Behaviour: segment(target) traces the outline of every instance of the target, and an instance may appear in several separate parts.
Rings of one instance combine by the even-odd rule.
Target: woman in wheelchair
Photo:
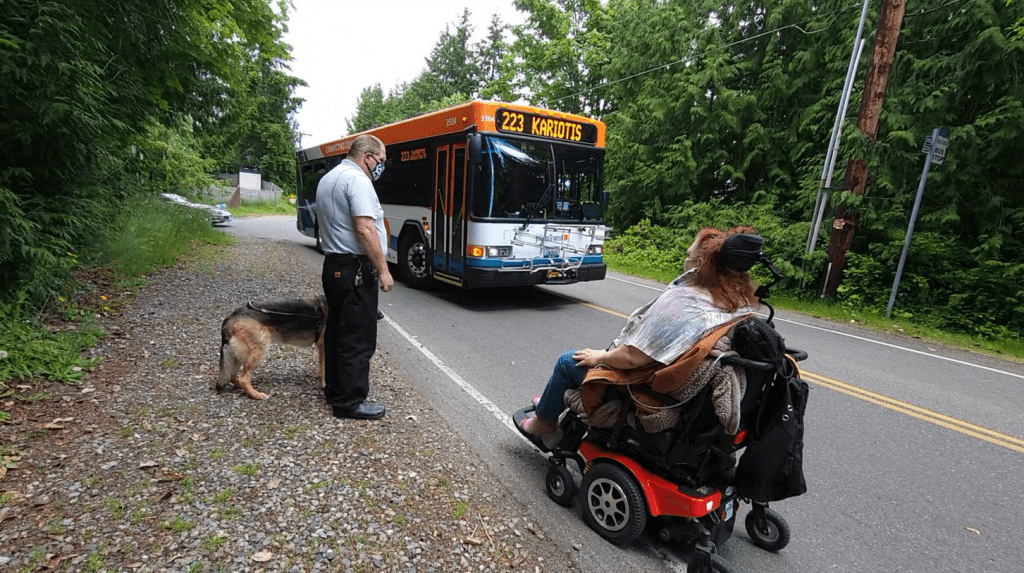
[[[708,226],[698,232],[684,262],[684,273],[674,280],[661,295],[632,313],[621,332],[607,350],[569,350],[561,355],[541,396],[534,398],[535,416],[522,419],[519,424],[524,433],[543,438],[557,432],[559,415],[567,408],[563,397],[567,389],[579,389],[589,369],[601,366],[629,374],[672,364],[689,352],[697,363],[706,356],[711,347],[699,348],[705,339],[713,342],[716,329],[724,331],[737,321],[757,311],[759,302],[747,271],[760,259],[763,240],[752,227],[741,226],[722,231]]]

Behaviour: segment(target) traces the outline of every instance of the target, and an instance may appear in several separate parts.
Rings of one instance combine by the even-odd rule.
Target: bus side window
[[[304,166],[302,173],[302,186],[300,199],[309,202],[315,202],[317,189],[320,180],[326,172],[324,162],[317,162],[309,166]]]
[[[375,184],[381,203],[412,206],[430,206],[432,198],[430,183],[431,175],[431,164],[426,155],[421,159],[417,159],[406,161],[394,160],[393,157],[401,157],[402,148],[389,149],[389,159],[383,175]]]

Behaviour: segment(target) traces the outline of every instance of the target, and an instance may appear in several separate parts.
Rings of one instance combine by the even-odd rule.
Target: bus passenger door
[[[432,265],[435,271],[447,271],[447,250],[446,241],[448,234],[447,228],[448,217],[447,213],[448,199],[449,165],[450,161],[449,146],[437,146],[435,160],[435,174],[432,229],[431,237],[433,242],[432,249],[433,260]]]
[[[448,146],[437,146],[435,160],[436,173],[432,230],[433,244],[433,266],[436,271],[452,274],[461,277],[464,271],[465,227],[464,209],[465,181],[466,145],[462,143]]]

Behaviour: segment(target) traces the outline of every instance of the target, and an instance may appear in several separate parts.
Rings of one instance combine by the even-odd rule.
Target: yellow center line
[[[577,298],[560,293],[555,292],[550,290],[546,290],[547,293],[563,298],[592,309],[607,313],[608,314],[625,319],[629,319],[629,315],[624,314],[599,306],[587,302]]]
[[[910,416],[1005,448],[1024,454],[1024,440],[932,411],[845,383],[819,375],[804,371],[800,372],[805,380]]]

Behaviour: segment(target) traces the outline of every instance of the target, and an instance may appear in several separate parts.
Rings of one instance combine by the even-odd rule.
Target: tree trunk
[[[871,143],[876,143],[879,129],[879,118],[905,9],[906,0],[883,0],[874,41],[867,69],[861,105],[855,125]],[[822,298],[834,298],[846,264],[846,254],[853,242],[857,214],[841,206],[836,209],[827,250],[828,262],[822,286]],[[867,165],[863,159],[855,158],[848,162],[845,173],[843,188],[856,195],[863,194],[867,179]]]

